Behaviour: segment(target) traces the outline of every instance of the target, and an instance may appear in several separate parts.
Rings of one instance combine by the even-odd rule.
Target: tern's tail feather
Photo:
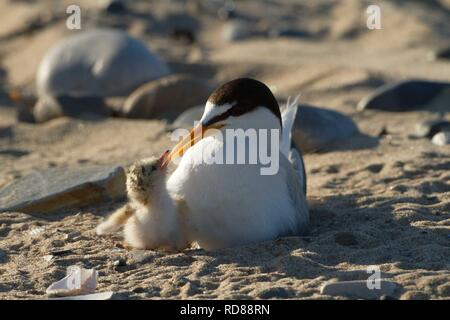
[[[282,127],[282,133],[280,150],[288,159],[291,147],[292,131],[298,108],[299,95],[291,102],[290,97],[288,99],[285,105],[281,107]]]
[[[298,106],[299,94],[292,102],[289,97],[286,104],[281,108],[282,124],[282,134],[280,150],[287,157],[293,168],[297,173],[304,194],[306,195],[306,175],[305,168],[302,155],[300,149],[291,148],[292,144],[292,132],[294,123],[298,110]]]

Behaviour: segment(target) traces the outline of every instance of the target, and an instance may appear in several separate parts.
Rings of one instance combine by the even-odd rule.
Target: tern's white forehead
[[[218,106],[208,101],[205,106],[205,108],[204,112],[200,121],[201,123],[205,123],[209,121],[216,116],[224,113],[234,106],[236,102],[224,104],[225,105],[220,105]]]

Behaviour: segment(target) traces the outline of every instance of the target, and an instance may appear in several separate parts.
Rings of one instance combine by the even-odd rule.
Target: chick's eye
[[[151,167],[152,171],[155,171],[157,169],[155,165],[152,165]]]

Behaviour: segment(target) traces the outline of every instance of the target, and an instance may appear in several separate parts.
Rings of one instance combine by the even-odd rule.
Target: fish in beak
[[[206,126],[204,126],[200,123],[192,129],[190,131],[182,140],[175,145],[171,152],[167,152],[163,154],[161,158],[163,158],[162,164],[162,168],[167,167],[174,158],[183,156],[186,151],[206,136],[206,131],[210,129],[219,129],[225,126],[225,124],[213,124]]]

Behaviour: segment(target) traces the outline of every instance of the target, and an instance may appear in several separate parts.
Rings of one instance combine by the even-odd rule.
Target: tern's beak
[[[182,140],[175,145],[171,152],[164,156],[164,160],[162,166],[162,167],[166,167],[174,158],[181,156],[191,147],[201,140],[205,136],[205,132],[209,129],[218,129],[222,128],[225,124],[213,124],[208,126],[204,126],[200,123],[192,129],[190,131]]]

